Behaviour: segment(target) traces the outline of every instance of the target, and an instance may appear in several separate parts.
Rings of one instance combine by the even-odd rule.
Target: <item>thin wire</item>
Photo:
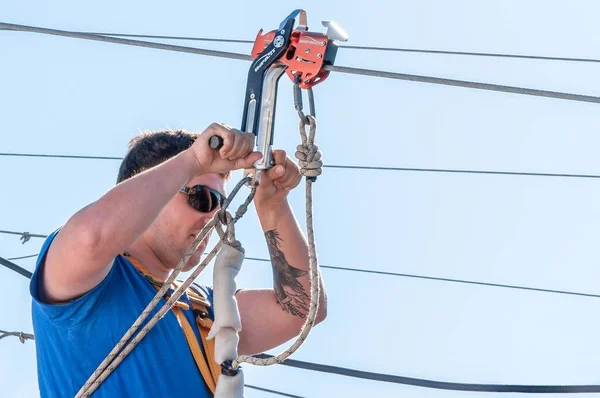
[[[423,172],[440,173],[476,174],[498,175],[517,176],[555,177],[572,178],[600,179],[600,175],[586,174],[551,173],[525,172],[496,171],[480,170],[454,169],[413,168],[399,167],[375,166],[363,166],[341,165],[326,165],[323,167],[342,169],[372,170],[387,171]]]
[[[600,103],[600,97],[558,92],[484,83],[449,79],[376,70],[339,66],[331,66],[325,65],[324,69],[330,71],[376,77],[428,83],[494,91],[576,101],[583,102]],[[214,50],[210,50],[151,42],[117,38],[118,37],[104,36],[36,27],[4,23],[0,23],[0,29],[23,31],[67,37],[105,42],[172,51],[228,58],[249,61],[253,59],[248,55]]]
[[[100,160],[122,160],[122,157],[98,156],[74,155],[65,155],[43,154],[17,153],[0,153],[0,156],[23,157],[27,157],[50,158],[55,158],[78,159],[86,159],[91,160],[89,159]]]
[[[394,171],[411,172],[451,173],[464,174],[481,174],[496,175],[519,176],[554,177],[571,178],[600,179],[600,175],[588,174],[549,173],[523,172],[497,171],[460,169],[444,169],[422,168],[391,167],[383,166],[337,165],[323,165],[324,168],[341,169],[364,170]],[[43,154],[21,153],[0,153],[0,156],[15,157],[30,157],[53,158],[81,159],[92,160],[122,160],[122,157],[95,156],[81,155],[61,155]]]
[[[245,387],[273,394],[275,394],[287,397],[294,398],[306,398],[301,396],[289,394],[274,390],[264,388],[251,385],[245,384]]]
[[[399,277],[420,279],[465,284],[514,289],[549,293],[569,295],[588,297],[600,298],[600,294],[593,294],[549,289],[537,288],[515,285],[500,284],[468,280],[447,278],[426,276],[422,275],[390,272],[374,270],[369,270],[336,266],[320,265],[320,268],[354,272]],[[249,257],[245,257],[245,259],[264,262],[270,262],[270,260],[263,258]]]
[[[448,55],[453,55],[483,57],[492,57],[556,61],[600,63],[600,59],[573,57],[562,57],[497,53],[488,53],[444,50],[435,50],[411,48],[349,45],[341,44],[337,47],[341,49],[374,51],[418,53]],[[76,32],[76,33],[118,37],[124,37],[150,39],[181,40],[188,41],[214,42],[223,43],[248,44],[254,44],[256,41],[250,40],[219,38],[196,37],[184,36],[160,35],[134,34],[96,32]]]
[[[320,265],[320,268],[354,272],[373,274],[389,276],[409,278],[429,280],[454,283],[475,285],[531,291],[558,294],[578,296],[587,297],[600,298],[600,294],[585,293],[561,290],[548,289],[514,285],[491,283],[460,279],[446,278],[404,273],[398,273],[383,271],[334,266],[326,265]],[[263,262],[270,262],[271,260],[265,258],[251,257],[245,257],[245,259]],[[5,233],[21,235],[21,233],[10,231],[0,231],[0,233]],[[34,235],[37,237],[47,237],[47,235]],[[23,258],[37,256],[37,255],[23,257]],[[19,267],[15,264],[11,263],[15,267]],[[30,271],[24,271],[31,274]]]
[[[289,359],[282,363],[282,365],[302,369],[357,378],[399,384],[435,389],[461,391],[515,393],[587,393],[600,392],[600,385],[514,385],[484,384],[464,383],[446,382],[370,372],[351,369],[296,360]],[[262,354],[257,357],[270,358],[272,355]]]
[[[30,258],[37,257],[40,255],[38,254],[34,254],[32,255],[23,256],[19,257],[7,258],[7,260],[12,261],[24,259]]]

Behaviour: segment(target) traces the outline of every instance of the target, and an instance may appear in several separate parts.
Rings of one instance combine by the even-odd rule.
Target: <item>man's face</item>
[[[168,203],[150,228],[150,245],[155,254],[168,268],[174,269],[191,246],[196,236],[211,219],[221,206],[217,206],[211,213],[202,213],[191,207],[188,202],[188,195],[178,192],[175,197]],[[225,195],[224,178],[218,174],[211,173],[194,178],[185,185],[190,188],[199,184],[207,186]],[[185,266],[183,271],[187,271],[199,263],[202,255],[206,248],[210,235],[208,235],[201,244]]]

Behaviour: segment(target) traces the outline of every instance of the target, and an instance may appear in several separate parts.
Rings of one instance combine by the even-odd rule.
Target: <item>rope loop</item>
[[[234,244],[235,238],[235,228],[234,226],[235,220],[232,214],[227,209],[223,209],[219,211],[219,215],[217,218],[218,222],[215,223],[215,229],[221,240],[225,243],[229,245]],[[227,226],[224,232],[223,230],[223,225]]]

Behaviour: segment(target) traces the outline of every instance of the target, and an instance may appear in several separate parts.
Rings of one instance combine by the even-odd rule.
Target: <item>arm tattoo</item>
[[[274,288],[277,299],[283,309],[293,315],[304,318],[309,310],[310,298],[305,289],[298,279],[307,274],[307,272],[291,266],[286,259],[285,255],[279,247],[280,238],[277,230],[269,230],[265,234],[273,268]]]

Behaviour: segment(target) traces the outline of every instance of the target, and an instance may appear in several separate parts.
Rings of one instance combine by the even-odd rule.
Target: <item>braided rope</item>
[[[142,313],[101,364],[97,368],[77,394],[75,398],[89,397],[146,335],[183,294],[186,290],[218,252],[223,244],[223,240],[219,241],[213,249],[182,285],[177,288],[170,298],[140,331],[138,335],[127,345],[127,342],[154,308],[158,302],[165,294],[175,279],[211,229],[217,225],[222,215],[227,212],[226,204],[228,205],[247,179],[242,179],[234,189],[220,212],[215,213],[213,217],[198,234],[191,246],[184,255],[175,269]],[[238,210],[235,218],[228,217],[228,228],[236,221],[243,216],[247,209],[248,204],[253,198],[255,192],[254,188],[248,197]]]
[[[306,182],[306,220],[309,250],[309,277],[311,288],[309,312],[302,327],[299,335],[293,344],[287,349],[281,353],[271,358],[261,358],[242,355],[232,362],[232,368],[235,369],[242,363],[248,363],[260,366],[268,366],[281,363],[290,356],[303,344],[314,325],[318,311],[319,306],[320,286],[320,277],[314,240],[312,192],[312,184],[316,176],[321,174],[320,167],[315,168],[314,165],[320,162],[321,154],[314,143],[314,139],[316,131],[316,119],[311,115],[306,115],[310,129],[310,133],[306,135],[306,122],[300,118],[300,133],[302,140],[302,145],[298,147],[296,154],[301,164],[301,174],[307,177]]]

